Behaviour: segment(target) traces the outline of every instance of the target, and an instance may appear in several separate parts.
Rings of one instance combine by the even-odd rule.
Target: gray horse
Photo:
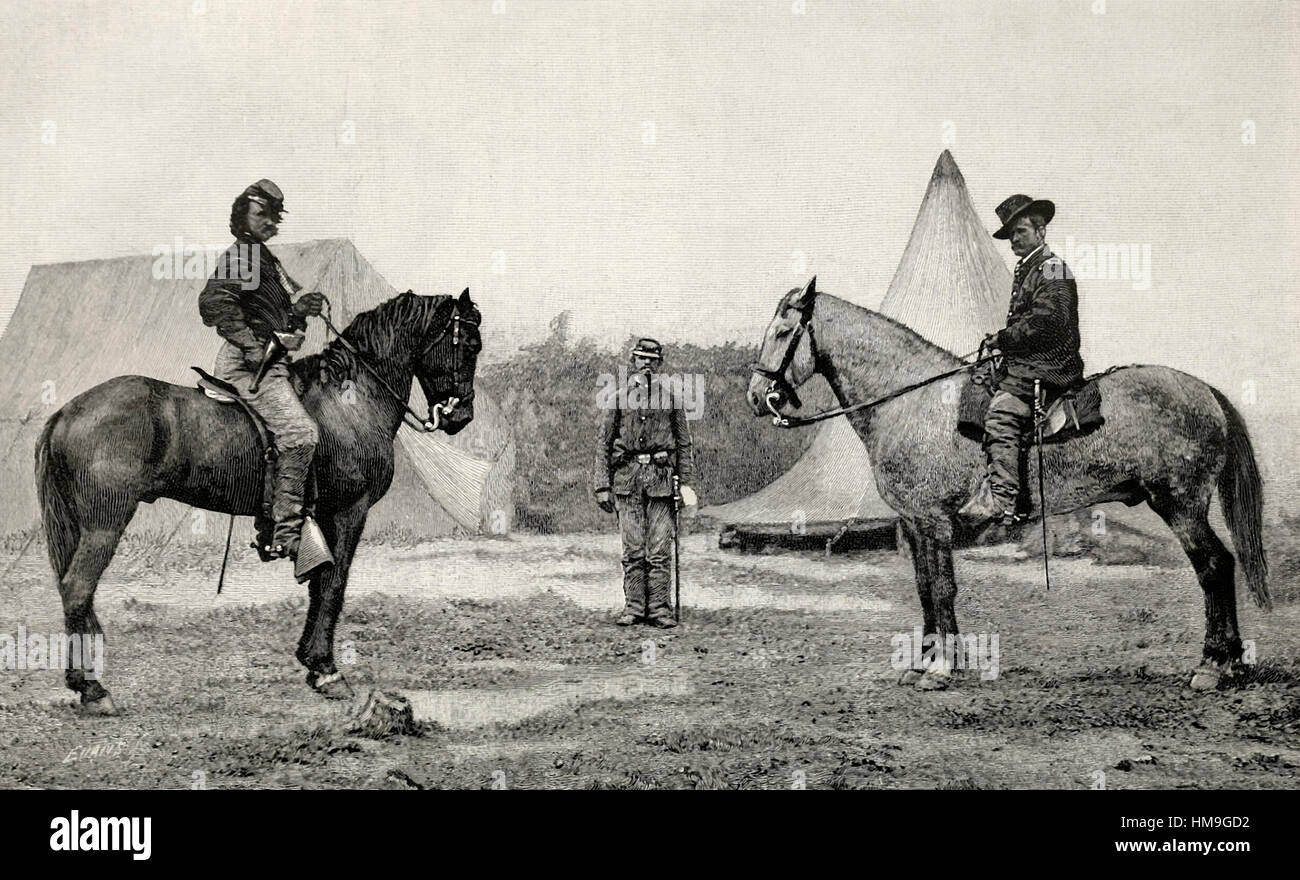
[[[1222,393],[1190,375],[1162,366],[1132,366],[1110,372],[1100,379],[1104,425],[1093,433],[1043,450],[1049,513],[1065,513],[1103,502],[1147,503],[1173,530],[1191,562],[1205,595],[1206,629],[1202,663],[1190,681],[1194,689],[1213,689],[1239,662],[1243,647],[1238,629],[1233,557],[1210,526],[1207,514],[1215,489],[1251,594],[1259,607],[1272,608],[1267,585],[1267,564],[1261,540],[1262,486],[1250,439],[1242,418]],[[984,471],[980,446],[957,435],[958,410],[949,387],[933,383],[874,407],[858,410],[848,416],[870,455],[880,496],[899,514],[912,554],[926,632],[942,639],[957,634],[952,548],[955,512],[974,491]],[[884,396],[895,390],[961,366],[960,359],[892,319],[829,295],[818,295],[814,280],[784,296],[763,336],[760,358],[747,393],[756,416],[799,405],[795,390],[817,374],[824,376],[842,407]],[[900,682],[929,690],[946,686],[951,665],[941,660],[904,673]],[[1036,484],[1037,467],[1031,456],[1030,484]]]

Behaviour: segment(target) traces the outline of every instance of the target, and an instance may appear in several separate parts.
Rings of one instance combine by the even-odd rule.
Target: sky
[[[1300,197],[1300,5],[1283,2],[1144,2],[1078,0],[1019,3],[637,2],[244,3],[214,0],[150,3],[6,3],[7,42],[0,54],[0,226],[0,328],[7,322],[31,264],[145,253],[172,241],[225,246],[229,204],[247,183],[268,176],[286,192],[285,242],[345,235],[396,288],[432,294],[471,288],[484,310],[488,356],[540,337],[552,315],[571,309],[573,331],[613,344],[635,333],[673,341],[756,343],[781,293],[815,273],[821,289],[870,307],[878,305],[898,264],[935,160],[950,148],[991,231],[996,203],[1016,192],[1052,199],[1058,207],[1048,241],[1061,254],[1067,242],[1149,248],[1150,280],[1079,278],[1084,355],[1090,370],[1118,363],[1159,362],[1189,370],[1274,412],[1296,412]]]

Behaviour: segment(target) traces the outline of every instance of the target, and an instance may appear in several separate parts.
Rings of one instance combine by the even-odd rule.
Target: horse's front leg
[[[308,668],[307,682],[319,693],[330,699],[348,699],[354,694],[334,662],[333,647],[336,624],[342,609],[348,574],[365,523],[369,500],[363,497],[349,508],[326,517],[321,525],[335,558],[335,564],[312,580],[311,603],[304,633],[305,647],[300,641],[299,658]]]
[[[924,674],[915,686],[922,690],[939,690],[948,687],[953,667],[953,649],[959,637],[955,609],[956,588],[952,550],[953,533],[951,523],[942,522],[922,527],[918,543],[928,569],[931,605],[926,625],[929,647],[923,646],[924,656],[929,658]]]
[[[931,590],[930,559],[925,550],[924,540],[915,523],[904,518],[901,522],[904,537],[907,542],[915,573],[916,586],[923,614],[923,635],[934,632],[935,625],[934,608]],[[897,683],[907,686],[915,685],[921,681],[925,671],[923,664],[918,664],[912,659],[908,668],[903,670]],[[913,659],[919,656],[919,650],[915,647],[908,651]]]

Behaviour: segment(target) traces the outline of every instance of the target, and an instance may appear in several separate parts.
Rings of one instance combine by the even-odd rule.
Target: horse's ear
[[[802,311],[808,310],[814,303],[817,297],[816,280],[815,274],[803,289],[792,298],[789,305]]]
[[[465,288],[459,298],[458,302],[460,306],[467,307],[472,305],[469,288]]]

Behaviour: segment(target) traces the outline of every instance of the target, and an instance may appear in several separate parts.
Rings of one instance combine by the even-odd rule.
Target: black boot
[[[272,540],[272,551],[275,555],[296,559],[303,524],[305,488],[314,450],[307,445],[280,450],[276,463],[275,490],[272,511],[275,524]]]

